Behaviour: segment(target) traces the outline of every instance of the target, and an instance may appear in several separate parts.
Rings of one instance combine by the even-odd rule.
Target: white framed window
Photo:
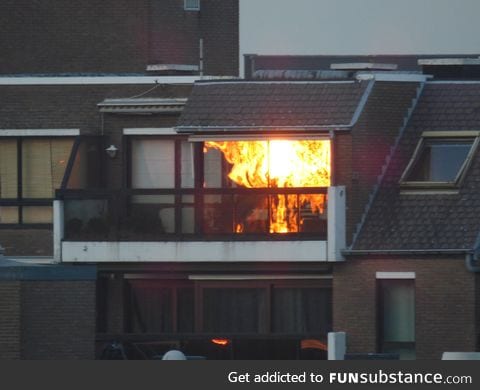
[[[413,155],[400,180],[400,184],[404,187],[436,188],[455,187],[460,185],[478,145],[480,132],[478,131],[459,131],[457,132],[424,132],[415,150]]]
[[[187,11],[200,11],[200,0],[184,0],[184,10]]]

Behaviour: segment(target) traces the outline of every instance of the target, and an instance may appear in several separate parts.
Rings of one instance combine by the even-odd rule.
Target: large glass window
[[[73,139],[67,138],[56,138],[52,139],[40,138],[5,138],[0,140],[0,223],[7,224],[48,224],[52,222],[52,205],[46,200],[53,199],[55,190],[60,188],[73,144]]]
[[[331,280],[181,280],[139,279],[133,277],[124,279],[126,287],[125,306],[126,332],[132,334],[132,339],[150,340],[149,346],[166,352],[176,342],[176,347],[187,353],[217,359],[326,359],[327,333],[332,329],[332,307]],[[103,328],[104,333],[109,329]]]
[[[331,290],[318,288],[298,288],[287,287],[283,288],[275,288],[273,291],[272,312],[273,310],[273,332],[278,333],[310,333],[325,334],[330,330],[331,322]]]
[[[130,137],[130,186],[132,190],[130,209],[129,229],[153,238],[161,234],[178,234],[225,235],[243,237],[250,235],[293,234],[303,234],[322,239],[326,238],[327,222],[327,188],[330,184],[330,144],[328,140],[291,140],[227,141],[223,142],[205,141],[191,141],[178,137],[145,137]]]
[[[203,332],[237,333],[264,333],[268,330],[267,323],[267,295],[265,289],[255,288],[209,288],[204,290],[203,299],[204,314],[203,315]]]
[[[194,188],[193,145],[183,140],[176,139],[132,138],[131,143],[131,189],[171,189]],[[171,234],[176,233],[194,233],[193,206],[193,195],[180,197],[175,196],[175,191],[169,194],[147,195],[133,195],[131,205],[131,226],[137,230],[142,230],[146,234],[150,232]]]
[[[218,219],[222,220],[224,229],[238,234],[259,233],[323,233],[326,227],[326,194],[302,192],[291,194],[281,191],[282,188],[315,188],[328,187],[330,183],[330,144],[328,140],[299,140],[278,139],[278,140],[210,141],[204,142],[204,179],[203,184],[205,188],[274,189],[279,191],[267,191],[260,195],[256,192],[227,196],[212,196],[205,200],[205,229],[210,230],[212,226],[219,227]]]
[[[414,280],[379,280],[379,297],[380,301],[379,310],[379,341],[381,352],[398,354],[401,359],[415,359],[415,305]]]
[[[145,280],[132,280],[128,282],[127,317],[128,331],[132,333],[147,333],[151,334],[185,332],[193,332],[194,328],[194,312],[193,287],[185,285],[173,285],[165,281]]]

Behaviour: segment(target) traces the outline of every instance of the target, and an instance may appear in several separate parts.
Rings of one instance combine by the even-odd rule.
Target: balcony
[[[343,187],[313,187],[309,188],[215,188],[193,189],[132,189],[120,191],[59,190],[54,205],[54,219],[55,255],[57,260],[67,262],[203,261],[338,261],[345,242],[345,191]],[[287,206],[283,216],[288,223],[288,228],[279,228],[273,211],[280,200]],[[324,208],[313,210],[309,201],[312,197],[323,198]]]

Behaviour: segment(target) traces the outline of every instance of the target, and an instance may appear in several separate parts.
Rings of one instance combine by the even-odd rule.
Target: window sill
[[[405,195],[434,195],[439,194],[443,195],[458,194],[459,192],[459,183],[455,182],[410,182],[405,181],[400,183],[400,194]]]

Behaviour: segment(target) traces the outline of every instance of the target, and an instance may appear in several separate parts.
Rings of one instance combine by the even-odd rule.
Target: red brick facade
[[[475,327],[476,308],[479,298],[475,295],[476,286],[475,275],[466,269],[464,257],[409,257],[397,257],[359,258],[351,257],[344,263],[334,265],[333,286],[334,330],[347,332],[347,349],[349,353],[377,352],[377,312],[378,308],[376,272],[415,272],[415,338],[417,359],[440,359],[444,351],[475,351],[479,331]]]
[[[94,359],[95,316],[95,281],[8,281],[0,280],[0,359]]]

